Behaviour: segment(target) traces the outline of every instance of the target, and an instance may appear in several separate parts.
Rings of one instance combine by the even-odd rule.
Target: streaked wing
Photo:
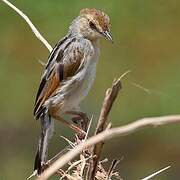
[[[75,75],[79,68],[84,58],[84,51],[81,44],[79,42],[76,38],[65,38],[57,44],[50,55],[49,58],[46,68],[41,81],[37,95],[35,103],[34,111],[34,115],[37,119],[41,116],[42,110],[43,110],[45,101],[55,93],[56,89],[60,86],[61,86],[61,82],[74,75]]]
[[[39,97],[42,92],[43,89],[45,85],[49,75],[50,69],[52,69],[52,67],[57,58],[56,56],[59,54],[60,48],[65,41],[66,41],[68,37],[67,36],[65,37],[58,42],[53,49],[48,58],[48,62],[47,62],[45,71],[42,77],[38,91],[36,96],[35,103],[36,106],[37,101]]]

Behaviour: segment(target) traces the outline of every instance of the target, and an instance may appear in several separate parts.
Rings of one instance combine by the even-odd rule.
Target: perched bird
[[[105,13],[100,10],[94,9],[90,9],[86,8],[81,10],[79,16],[74,19],[70,27],[67,35],[57,43],[52,51],[49,56],[48,61],[41,79],[40,85],[37,94],[35,102],[34,113],[35,118],[41,120],[41,128],[42,130],[38,145],[37,152],[35,160],[34,168],[37,172],[37,174],[41,174],[43,170],[43,166],[47,160],[48,143],[53,133],[53,119],[59,120],[66,124],[73,129],[78,131],[79,129],[71,123],[63,119],[61,115],[68,113],[76,114],[76,112],[80,112],[79,103],[86,97],[91,86],[94,80],[96,72],[96,65],[98,61],[99,53],[99,41],[98,41],[100,37],[105,37],[109,40],[112,41],[109,28],[110,24],[109,21],[109,17]]]

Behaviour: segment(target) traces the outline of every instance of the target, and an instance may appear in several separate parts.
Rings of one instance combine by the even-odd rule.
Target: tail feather
[[[47,160],[48,152],[48,146],[51,136],[52,138],[54,127],[54,123],[52,118],[51,118],[45,111],[41,117],[41,134],[38,145],[37,149],[36,158],[35,156],[34,170],[37,170],[37,173],[38,175],[42,173],[43,171],[43,164],[45,164]]]

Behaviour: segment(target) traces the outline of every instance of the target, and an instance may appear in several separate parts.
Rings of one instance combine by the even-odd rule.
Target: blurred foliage
[[[27,14],[47,40],[53,45],[65,34],[73,18],[78,15],[80,9],[86,7],[93,7],[103,9],[111,17],[111,28],[115,43],[113,45],[102,39],[101,42],[101,54],[97,72],[97,77],[93,87],[88,97],[82,104],[82,109],[90,115],[93,114],[97,117],[100,110],[105,91],[110,85],[114,78],[119,76],[128,70],[132,72],[123,79],[123,88],[111,114],[111,118],[114,126],[125,124],[133,121],[141,117],[165,115],[169,114],[180,113],[179,107],[180,107],[179,97],[180,87],[179,77],[180,55],[179,51],[180,47],[180,1],[176,0],[153,0],[149,1],[135,0],[105,0],[101,1],[93,0],[75,0],[73,1],[61,0],[48,1],[50,0],[37,1],[33,0],[29,1],[15,0],[12,2]],[[43,68],[38,61],[47,61],[48,51],[35,37],[27,25],[20,17],[4,4],[0,2],[0,81],[1,87],[0,102],[0,113],[1,117],[0,126],[0,154],[1,158],[0,169],[0,179],[5,180],[16,180],[24,179],[31,173],[39,132],[39,123],[34,120],[32,114],[33,104],[39,81]],[[179,131],[180,129],[179,125],[173,125],[154,129],[149,129],[143,130],[127,137],[122,137],[106,143],[104,157],[115,158],[125,157],[118,168],[121,174],[124,179],[132,180],[141,178],[165,166],[172,165],[172,168],[154,179],[179,179],[180,157]],[[65,144],[59,135],[69,136],[69,129],[63,127],[57,123],[57,128],[51,149],[51,154],[53,154]]]

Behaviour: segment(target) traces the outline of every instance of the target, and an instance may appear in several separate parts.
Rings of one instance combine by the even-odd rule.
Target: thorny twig
[[[43,172],[41,176],[36,179],[38,180],[46,180],[51,176],[60,168],[61,168],[71,160],[74,158],[84,150],[91,146],[103,141],[108,140],[115,137],[120,136],[125,136],[147,127],[156,127],[162,125],[169,124],[180,123],[180,115],[172,115],[170,116],[164,116],[158,117],[144,118],[136,121],[127,125],[122,126],[106,130],[98,134],[93,136],[86,140],[87,141],[82,142],[78,145],[72,150],[68,152],[56,161],[48,168]]]

